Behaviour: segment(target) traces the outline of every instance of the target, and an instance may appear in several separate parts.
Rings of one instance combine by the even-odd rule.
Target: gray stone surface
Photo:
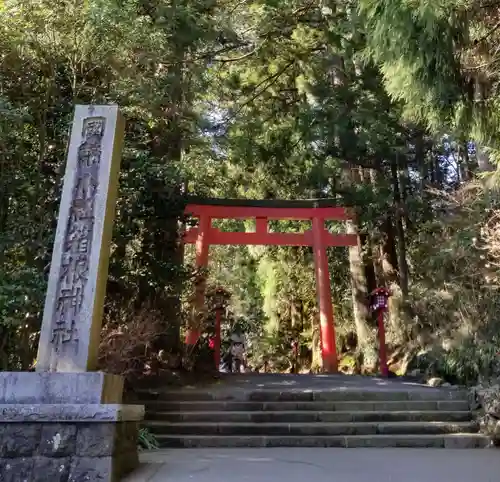
[[[37,372],[0,372],[0,404],[118,404],[122,401],[123,389],[123,378],[116,375],[107,374],[103,372],[71,373]]]
[[[37,482],[67,482],[69,476],[71,464],[71,459],[68,457],[53,458],[49,457],[37,457],[34,459],[33,466],[34,472],[31,480],[35,480],[35,476],[38,478]]]
[[[115,433],[115,425],[111,423],[104,423],[100,424],[88,424],[79,429],[77,439],[77,455],[91,457],[107,456],[112,455],[117,451]]]
[[[485,448],[491,443],[488,437],[478,434],[432,434],[428,435],[420,434],[392,434],[390,435],[314,435],[310,436],[284,435],[230,435],[226,436],[220,435],[205,436],[201,435],[163,435],[158,437],[161,446],[175,448],[206,448],[215,447],[224,448],[247,447],[340,447],[347,448],[370,447],[407,447],[458,448],[462,449],[469,448]]]
[[[297,482],[325,480],[335,482],[496,482],[500,479],[500,459],[498,451],[493,449],[479,450],[438,450],[374,448],[349,450],[332,448],[275,448],[273,449],[227,449],[165,450],[147,453],[140,456],[143,464],[137,472],[128,476],[123,482],[224,482],[228,481],[263,482]]]
[[[460,387],[430,387],[426,385],[404,377],[386,379],[385,378],[356,375],[332,374],[272,374],[249,373],[245,374],[221,374],[221,378],[215,383],[209,383],[185,386],[179,391],[192,392],[200,391],[221,394],[235,392],[246,392],[259,390],[282,391],[309,391],[321,392],[355,390],[383,392],[392,391],[406,391],[432,393],[452,392],[457,390],[468,394],[468,391]],[[159,388],[158,392],[172,392],[170,387]]]
[[[1,432],[2,438],[0,448],[0,457],[10,458],[25,457],[33,456],[37,451],[41,436],[42,425],[36,423],[32,424],[3,424]]]
[[[70,474],[67,482],[78,482],[103,481],[112,481],[117,480],[118,476],[114,476],[113,458],[109,456],[103,457],[75,457],[72,462],[70,470]]]
[[[14,458],[37,455],[58,457],[73,455],[89,457],[95,457],[111,455],[136,450],[138,422],[123,422],[79,423],[69,422],[67,423],[4,423],[1,427],[2,442],[0,446],[0,457],[7,458]]]
[[[32,482],[32,477],[34,461],[34,458],[30,457],[23,457],[19,458],[4,459],[0,458],[0,480],[3,482]]]
[[[422,421],[432,422],[441,421],[459,422],[464,421],[470,421],[472,416],[470,411],[404,411],[343,411],[328,410],[324,411],[238,411],[228,412],[220,411],[149,412],[148,419],[152,421],[144,424],[170,422],[202,423],[209,420],[213,423],[221,422],[242,423],[307,423],[318,422],[337,423],[360,422],[380,422],[384,421],[395,422],[409,421],[413,422]]]
[[[248,375],[225,376],[220,382],[207,387],[186,387],[177,390],[157,389],[144,395],[147,411],[146,427],[156,434],[161,447],[297,447],[438,447],[455,446],[459,448],[483,447],[490,442],[487,437],[477,434],[478,426],[472,419],[466,392],[458,389],[426,387],[404,380],[389,380],[372,377],[355,377],[339,375],[310,376],[306,375]]]
[[[222,375],[220,382],[202,386],[187,386],[176,390],[166,387],[153,390],[138,390],[141,400],[171,402],[228,402],[233,401],[269,404],[279,402],[309,403],[314,402],[340,402],[345,401],[362,403],[368,401],[372,403],[384,401],[400,402],[437,401],[452,401],[459,400],[467,403],[468,391],[457,387],[431,387],[403,379],[386,379],[375,377],[344,375],[295,375],[273,374],[256,374],[234,375]]]
[[[38,453],[43,456],[50,457],[62,457],[74,455],[76,451],[77,428],[77,424],[57,423],[51,423],[42,425],[42,430]]]
[[[109,255],[116,201],[121,154],[125,124],[117,105],[76,105],[67,156],[67,160],[57,226],[54,242],[36,365],[36,371],[84,372],[96,369],[108,269]]]
[[[176,402],[154,400],[145,402],[150,413],[162,411],[196,412],[263,411],[311,411],[338,411],[342,412],[371,411],[381,412],[394,411],[434,411],[438,410],[455,411],[469,411],[467,400],[437,401],[388,401],[370,402],[366,401],[322,402],[248,402],[242,401]]]
[[[413,434],[477,433],[477,425],[472,421],[460,422],[437,421],[423,422],[345,422],[341,423],[335,422],[320,422],[294,423],[289,421],[276,423],[258,422],[221,422],[217,423],[209,422],[188,423],[182,422],[178,423],[156,422],[145,425],[154,433],[160,435],[176,434],[181,435],[290,435],[296,436],[325,435],[411,434]]]
[[[91,404],[87,405],[79,404],[41,404],[37,405],[25,404],[2,404],[0,407],[0,422],[17,422],[21,423],[30,422],[100,422],[125,421],[140,421],[144,416],[144,407],[140,405],[105,404]]]
[[[31,482],[91,482],[96,481],[115,482],[121,474],[128,473],[138,465],[137,442],[138,422],[104,422],[26,423],[4,423],[0,425],[0,481]]]

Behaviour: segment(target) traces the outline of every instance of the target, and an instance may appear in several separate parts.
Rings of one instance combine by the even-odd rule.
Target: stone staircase
[[[372,384],[355,386],[339,382],[332,386],[313,386],[289,387],[261,386],[256,378],[250,386],[225,384],[219,387],[202,388],[195,389],[143,391],[141,397],[146,406],[146,419],[144,425],[155,434],[162,447],[355,447],[422,447],[445,448],[479,448],[489,446],[489,439],[478,433],[477,423],[473,421],[466,392],[454,389],[440,389],[392,383],[388,386]]]

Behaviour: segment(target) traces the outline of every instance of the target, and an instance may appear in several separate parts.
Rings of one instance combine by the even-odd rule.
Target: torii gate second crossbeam
[[[196,264],[199,269],[208,266],[209,245],[260,245],[309,246],[313,248],[320,318],[320,328],[323,371],[329,373],[337,372],[338,365],[335,341],[334,319],[326,248],[334,246],[355,246],[358,241],[357,236],[350,234],[330,234],[323,225],[326,220],[346,221],[354,217],[348,208],[335,206],[335,200],[280,201],[274,200],[261,201],[245,200],[211,199],[201,198],[186,206],[184,214],[199,218],[198,226],[188,229],[184,236],[184,243],[196,244]],[[269,231],[268,221],[277,219],[308,220],[312,221],[312,229],[301,233],[279,233]],[[255,219],[256,227],[255,232],[223,232],[212,226],[212,219],[251,219]],[[203,311],[206,281],[202,274],[196,282],[195,308],[197,313]],[[190,326],[186,339],[187,345],[194,345],[201,335],[199,327]]]

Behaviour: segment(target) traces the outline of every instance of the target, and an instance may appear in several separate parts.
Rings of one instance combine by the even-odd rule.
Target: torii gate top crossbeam
[[[336,206],[337,201],[332,199],[294,200],[262,200],[228,199],[198,198],[191,197],[190,202],[186,207],[185,213],[196,217],[207,216],[213,219],[239,219],[258,218],[292,220],[309,220],[316,217],[325,220],[333,220],[344,221],[354,218],[350,209]]]

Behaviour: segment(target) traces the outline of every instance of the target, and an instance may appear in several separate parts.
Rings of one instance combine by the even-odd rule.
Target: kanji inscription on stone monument
[[[91,247],[94,221],[94,203],[98,186],[100,162],[102,153],[101,145],[105,127],[105,118],[89,118],[84,120],[82,139],[77,155],[77,169],[69,220],[64,244],[57,292],[56,311],[51,341],[56,352],[63,350],[66,343],[75,344],[70,348],[78,352],[78,320],[83,302],[83,295],[88,278],[90,247]]]
[[[53,254],[36,366],[38,371],[84,371],[95,368],[96,364],[108,266],[110,244],[116,199],[120,159],[124,133],[124,123],[117,106],[77,106],[73,124]]]

